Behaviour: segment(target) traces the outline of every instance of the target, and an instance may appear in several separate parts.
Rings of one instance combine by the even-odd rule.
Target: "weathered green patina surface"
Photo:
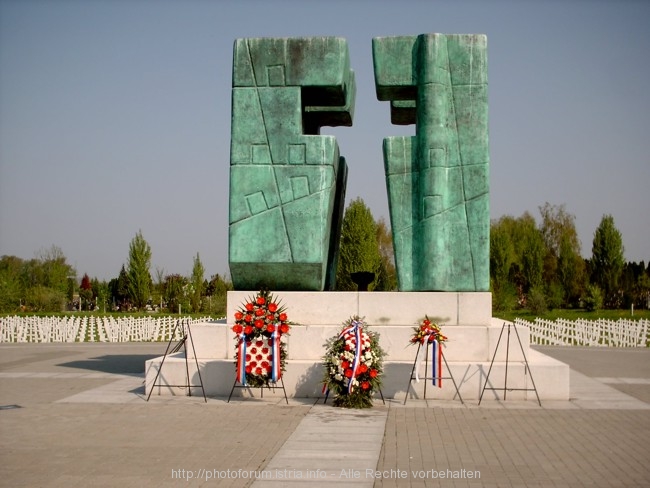
[[[379,100],[391,102],[391,122],[399,125],[416,124],[415,137],[389,137],[384,140],[384,159],[397,271],[400,291],[489,291],[489,171],[486,37],[482,35],[459,35],[425,34],[418,36],[373,38],[373,56],[377,96]]]
[[[334,137],[319,135],[321,126],[352,126],[355,86],[346,40],[340,38],[314,37],[310,38],[260,38],[236,40],[234,46],[230,167],[229,260],[234,289],[320,290],[333,288],[347,173],[347,166]]]

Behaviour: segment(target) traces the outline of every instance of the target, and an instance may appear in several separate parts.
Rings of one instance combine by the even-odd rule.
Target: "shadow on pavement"
[[[121,374],[144,374],[145,362],[163,354],[146,354],[124,355],[110,355],[105,355],[87,359],[74,361],[58,364],[58,366],[108,373]]]

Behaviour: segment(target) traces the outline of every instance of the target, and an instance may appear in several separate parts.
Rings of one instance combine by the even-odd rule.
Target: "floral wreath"
[[[424,320],[417,326],[413,328],[414,332],[408,344],[418,344],[419,346],[414,367],[416,381],[420,381],[419,374],[422,361],[426,358],[429,343],[432,347],[431,356],[432,375],[431,378],[434,384],[441,388],[442,386],[442,376],[443,372],[442,365],[442,344],[449,339],[442,333],[441,326],[432,322],[426,314]]]
[[[442,334],[441,326],[433,322],[425,314],[425,318],[417,327],[413,327],[414,333],[410,340],[410,344],[418,344],[423,345],[427,342],[430,343],[436,341],[440,343],[446,342],[448,338]]]
[[[334,406],[350,408],[369,408],[373,406],[372,396],[374,392],[379,390],[381,386],[381,377],[383,373],[383,358],[385,354],[379,345],[379,334],[369,331],[367,326],[363,320],[357,316],[353,316],[345,322],[341,332],[326,342],[326,354],[323,359],[324,363],[324,392],[335,394]]]
[[[288,334],[290,329],[290,323],[284,307],[266,290],[261,290],[256,297],[251,298],[234,314],[235,324],[231,329],[235,333],[236,345],[235,361],[237,373],[237,380],[243,385],[254,387],[262,387],[279,381],[285,368],[286,354],[286,345],[281,339],[284,334]]]

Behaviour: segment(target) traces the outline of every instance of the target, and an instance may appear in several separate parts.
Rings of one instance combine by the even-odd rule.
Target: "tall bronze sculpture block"
[[[373,38],[373,56],[377,99],[391,102],[391,122],[400,125],[415,124],[417,134],[412,137],[389,137],[384,140],[384,159],[397,271],[400,291],[489,291],[489,169],[486,36],[480,35],[458,35],[427,34],[418,36]]]
[[[272,38],[238,39],[234,46],[231,137],[229,232],[229,262],[234,289],[315,290],[333,289],[347,174],[347,166],[334,137],[319,135],[321,126],[352,126],[355,92],[354,76],[351,68],[346,40],[332,37]]]

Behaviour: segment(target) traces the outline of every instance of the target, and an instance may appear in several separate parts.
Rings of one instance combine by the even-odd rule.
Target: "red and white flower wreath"
[[[249,299],[235,314],[235,324],[232,329],[236,336],[236,359],[237,381],[244,385],[255,387],[261,387],[279,381],[284,371],[286,356],[286,346],[282,339],[283,335],[288,334],[290,329],[290,324],[284,307],[280,305],[268,291],[262,289],[256,297]]]

